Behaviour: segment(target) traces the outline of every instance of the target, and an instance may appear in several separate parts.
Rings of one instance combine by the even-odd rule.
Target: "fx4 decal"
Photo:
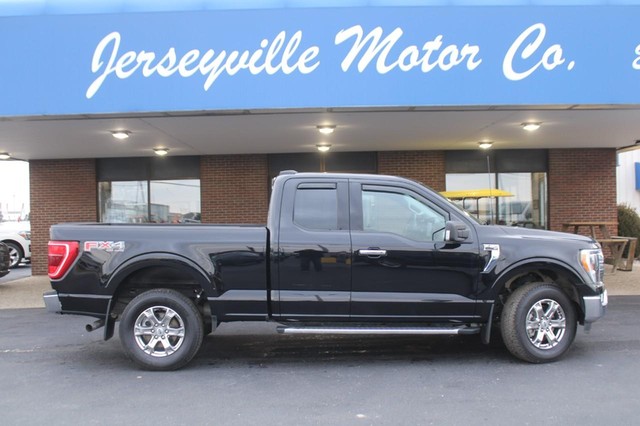
[[[85,241],[84,244],[84,251],[100,250],[108,252],[123,252],[125,249],[125,241]]]

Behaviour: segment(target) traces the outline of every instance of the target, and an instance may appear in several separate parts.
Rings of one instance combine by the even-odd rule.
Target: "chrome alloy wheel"
[[[20,263],[22,257],[20,251],[12,245],[9,245],[10,261],[10,268],[12,268],[16,266]]]
[[[566,316],[560,304],[554,300],[550,299],[543,299],[535,303],[529,310],[526,317],[526,333],[531,343],[538,349],[549,349],[554,347],[559,344],[565,333],[566,325]]]
[[[184,340],[185,330],[184,321],[178,313],[168,307],[162,306],[153,306],[142,312],[137,318],[134,325],[134,330],[135,340],[139,348],[149,355],[156,357],[165,357],[171,355],[179,349]]]

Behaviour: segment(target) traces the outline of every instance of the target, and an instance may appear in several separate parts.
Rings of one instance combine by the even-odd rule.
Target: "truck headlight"
[[[26,240],[30,240],[31,231],[21,231],[17,233],[19,235]]]
[[[580,251],[580,264],[594,283],[602,282],[604,277],[604,257],[601,249],[584,249]]]

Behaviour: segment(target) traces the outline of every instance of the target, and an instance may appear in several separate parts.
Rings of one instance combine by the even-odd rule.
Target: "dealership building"
[[[48,227],[59,222],[172,223],[266,223],[271,179],[283,170],[393,174],[417,180],[439,191],[503,190],[505,197],[465,199],[465,207],[485,222],[560,230],[567,221],[616,222],[616,153],[622,149],[632,149],[640,138],[640,1],[538,0],[467,1],[383,0],[306,1],[302,0],[185,0],[181,1],[107,0],[0,0],[0,155],[7,159],[29,161],[33,265],[33,274],[46,274]]]

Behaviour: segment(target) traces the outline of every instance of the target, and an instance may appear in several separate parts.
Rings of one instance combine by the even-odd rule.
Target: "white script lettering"
[[[503,73],[506,78],[515,81],[521,80],[528,77],[541,66],[547,70],[550,71],[563,64],[566,60],[563,55],[563,49],[559,44],[555,44],[546,49],[540,58],[536,62],[527,64],[526,60],[530,59],[538,50],[544,41],[546,34],[546,28],[544,24],[540,23],[531,26],[524,31],[514,42],[509,49],[503,61]],[[516,58],[524,60],[524,69],[520,72],[516,71],[514,67]],[[576,62],[570,61],[567,67],[568,70],[572,70]],[[529,38],[534,39],[523,47]]]
[[[255,75],[265,72],[270,75],[280,72],[288,75],[297,71],[303,74],[309,74],[319,66],[319,47],[312,46],[298,54],[298,50],[302,42],[302,31],[298,31],[288,40],[285,31],[281,31],[273,40],[263,39],[260,44],[260,48],[253,51],[215,51],[210,49],[203,53],[199,50],[194,49],[179,57],[174,47],[169,48],[162,57],[155,53],[142,50],[138,52],[132,51],[120,53],[121,35],[117,32],[113,32],[104,37],[97,45],[92,60],[91,69],[94,74],[99,74],[86,91],[87,99],[92,98],[111,74],[120,79],[127,79],[136,73],[141,67],[141,72],[144,77],[150,77],[155,74],[164,78],[169,77],[177,72],[182,77],[187,78],[199,73],[206,78],[202,88],[207,92],[222,73],[232,76],[244,69]]]
[[[355,38],[353,45],[341,64],[342,70],[346,72],[360,55],[357,65],[358,72],[363,72],[374,59],[378,73],[385,74],[397,67],[402,71],[408,71],[419,66],[421,71],[426,73],[437,67],[443,71],[447,71],[458,65],[465,63],[468,70],[474,70],[481,64],[482,60],[478,58],[479,52],[479,46],[466,44],[461,48],[453,44],[447,45],[443,50],[443,36],[439,35],[432,40],[425,42],[421,49],[414,45],[409,46],[402,50],[395,60],[389,57],[392,50],[403,34],[403,30],[398,27],[383,39],[383,31],[382,27],[376,27],[365,36],[362,26],[358,25],[339,31],[335,38],[335,44],[338,45],[350,39]]]
[[[633,69],[638,70],[640,70],[640,45],[637,45],[635,49],[636,59],[634,60],[632,65]]]

